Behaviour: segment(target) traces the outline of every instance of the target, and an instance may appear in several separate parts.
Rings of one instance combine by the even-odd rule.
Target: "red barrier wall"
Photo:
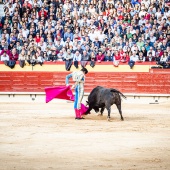
[[[85,92],[90,92],[95,86],[100,85],[106,87],[111,87],[119,89],[121,92],[130,93],[146,93],[151,94],[149,93],[156,94],[170,94],[170,70],[160,70],[153,69],[148,73],[136,73],[114,72],[94,72],[87,75],[85,88]],[[65,85],[65,77],[68,72],[16,72],[10,71],[12,72],[0,72],[0,92],[44,92],[45,87],[61,85]]]

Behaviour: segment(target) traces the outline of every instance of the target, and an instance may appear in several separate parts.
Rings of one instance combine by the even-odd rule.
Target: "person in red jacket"
[[[14,60],[17,61],[19,56],[19,54],[17,52],[16,48],[13,48],[12,51],[12,53],[10,57],[10,60]]]
[[[38,32],[37,31],[35,38],[34,38],[36,43],[39,43],[41,39],[40,33]]]
[[[39,18],[41,18],[43,15],[46,19],[47,17],[47,13],[43,6],[42,6],[40,11],[38,13]]]
[[[123,63],[129,62],[130,58],[128,54],[128,52],[124,52],[122,58],[121,56],[121,60],[119,60]]]
[[[104,53],[103,55],[101,51],[100,50],[96,57],[96,60],[99,62],[104,61],[105,58]]]
[[[0,56],[4,54],[5,51],[6,53],[9,57],[11,57],[11,54],[12,56],[10,49],[9,51],[7,46],[4,46],[4,49],[1,51]]]
[[[116,67],[118,67],[119,63],[121,59],[121,57],[118,51],[117,50],[114,54],[114,58],[113,65]]]
[[[25,1],[22,7],[25,7],[27,10],[27,8],[32,9],[32,5],[27,1],[29,0],[25,0]]]

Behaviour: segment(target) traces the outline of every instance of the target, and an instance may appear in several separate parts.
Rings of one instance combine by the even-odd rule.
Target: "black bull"
[[[98,86],[94,88],[89,95],[88,98],[87,104],[89,105],[89,109],[87,110],[85,114],[89,114],[92,109],[94,109],[96,113],[97,112],[99,111],[99,108],[101,108],[101,115],[102,115],[105,108],[108,110],[108,119],[110,119],[111,106],[114,104],[116,105],[119,111],[121,118],[121,120],[125,120],[124,119],[122,115],[121,104],[121,95],[124,98],[126,98],[121,92],[115,89],[111,88],[106,88],[99,86]]]

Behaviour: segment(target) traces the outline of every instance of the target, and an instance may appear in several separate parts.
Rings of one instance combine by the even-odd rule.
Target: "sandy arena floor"
[[[105,111],[103,117],[97,116],[94,112],[90,115],[86,116],[85,120],[74,120],[73,103],[67,103],[63,102],[59,103],[54,103],[52,102],[47,104],[43,103],[0,103],[0,170],[44,170],[48,169],[61,170],[166,170],[170,170],[170,103],[154,104],[131,104],[123,103],[122,109],[125,121],[120,121],[120,117],[115,106],[112,106],[111,122],[106,121],[107,112]]]

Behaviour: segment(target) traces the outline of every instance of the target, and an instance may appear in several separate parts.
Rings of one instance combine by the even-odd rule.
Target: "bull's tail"
[[[115,89],[111,88],[111,92],[113,92],[117,93],[123,97],[125,100],[126,98],[126,96],[125,96],[119,91]]]

